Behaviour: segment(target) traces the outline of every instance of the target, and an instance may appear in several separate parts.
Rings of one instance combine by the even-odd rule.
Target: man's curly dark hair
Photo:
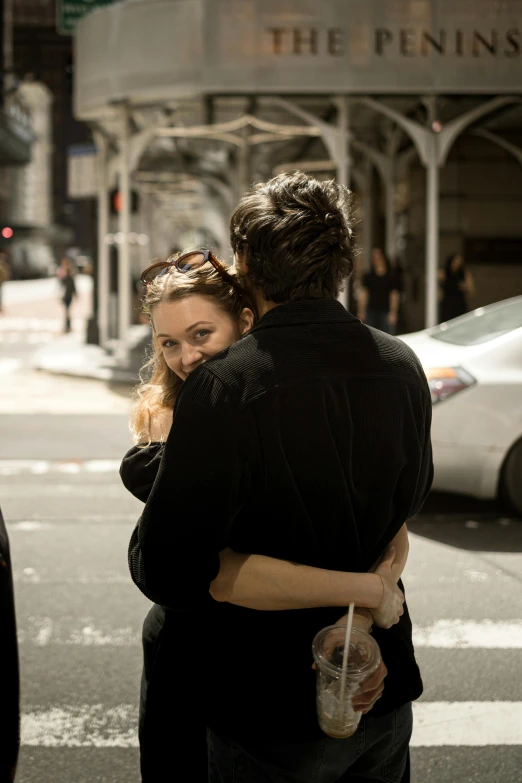
[[[230,228],[231,246],[236,254],[242,254],[247,265],[249,283],[261,292],[265,300],[277,303],[314,298],[321,299],[336,298],[353,270],[354,256],[354,242],[351,224],[351,192],[333,180],[320,181],[301,172],[279,174],[267,182],[256,184],[242,197],[231,219]]]

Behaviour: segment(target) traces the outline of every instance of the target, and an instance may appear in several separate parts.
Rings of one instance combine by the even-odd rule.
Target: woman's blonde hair
[[[238,322],[244,307],[254,309],[240,283],[233,287],[208,263],[199,269],[189,272],[181,273],[174,267],[148,284],[142,302],[142,311],[151,318],[154,307],[161,303],[183,300],[191,296],[201,296],[212,302]],[[162,347],[153,329],[151,350],[139,374],[140,382],[135,391],[137,399],[132,409],[130,427],[135,443],[140,444],[150,443],[150,423],[152,417],[164,408],[173,408],[182,380],[168,367],[163,354]],[[222,262],[230,276],[236,274]],[[169,257],[168,261],[174,261],[180,254]]]

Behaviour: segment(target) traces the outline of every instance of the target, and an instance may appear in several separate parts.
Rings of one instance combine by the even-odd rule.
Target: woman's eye
[[[200,330],[195,333],[195,337],[201,339],[209,335],[211,331],[207,330]]]
[[[175,341],[171,340],[167,340],[162,343],[162,347],[165,348],[170,348],[178,344]]]

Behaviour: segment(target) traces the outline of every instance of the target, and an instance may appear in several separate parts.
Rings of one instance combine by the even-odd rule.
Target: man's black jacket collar
[[[294,301],[279,305],[268,311],[251,330],[250,334],[261,329],[305,323],[333,323],[337,322],[344,323],[354,322],[358,320],[344,308],[340,302],[334,299],[309,299]]]

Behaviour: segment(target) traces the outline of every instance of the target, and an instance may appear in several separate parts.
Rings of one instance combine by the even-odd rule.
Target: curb
[[[56,340],[37,351],[32,358],[31,364],[34,369],[47,372],[51,374],[98,380],[106,382],[131,384],[135,385],[139,380],[139,371],[142,365],[144,352],[150,341],[150,328],[146,326],[136,326],[130,332],[130,365],[126,367],[118,364],[117,359],[100,346],[87,344],[83,333],[75,332],[62,336]]]

